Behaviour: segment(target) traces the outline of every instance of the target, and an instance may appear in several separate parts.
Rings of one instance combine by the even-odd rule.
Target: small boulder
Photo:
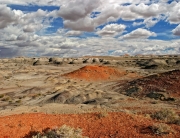
[[[35,66],[36,65],[47,65],[49,63],[49,59],[47,58],[40,58],[32,64]]]

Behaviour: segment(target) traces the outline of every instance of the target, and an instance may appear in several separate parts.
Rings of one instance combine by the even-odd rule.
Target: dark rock
[[[148,65],[142,68],[145,69],[157,69],[158,67],[158,65],[154,65],[156,64],[152,65]]]
[[[141,91],[141,88],[139,87],[134,86],[126,90],[126,95],[131,96]]]
[[[150,98],[152,98],[158,100],[165,100],[165,98],[166,98],[164,94],[156,92],[152,92],[146,95],[146,96]]]

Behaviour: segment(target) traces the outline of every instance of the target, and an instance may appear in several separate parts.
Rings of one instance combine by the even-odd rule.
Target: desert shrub
[[[0,98],[3,98],[4,96],[4,94],[2,94],[1,93]]]
[[[170,123],[175,123],[176,125],[176,123],[179,119],[179,118],[178,114],[174,111],[169,109],[164,109],[159,111],[158,111],[151,115],[152,118],[155,119],[164,121]]]
[[[180,125],[180,118],[179,118],[175,120],[174,123],[175,124]]]
[[[6,97],[1,100],[3,101],[9,101],[10,99],[10,97]]]
[[[82,135],[82,130],[80,129],[75,129],[71,127],[64,125],[58,129],[50,129],[45,132],[41,133],[36,134],[38,135],[32,136],[32,138],[88,138],[83,136]]]
[[[159,124],[155,124],[151,126],[151,128],[154,134],[160,135],[167,134],[174,132],[172,128],[166,124],[162,123],[157,123]]]
[[[152,101],[149,103],[154,104],[158,104],[158,102],[156,101]]]
[[[43,94],[39,93],[34,95],[31,97],[34,99],[42,95]]]
[[[108,116],[108,112],[105,110],[103,110],[99,112],[98,113],[97,115],[99,119],[102,118],[107,117]]]
[[[22,101],[21,100],[17,100],[16,103],[21,103]]]

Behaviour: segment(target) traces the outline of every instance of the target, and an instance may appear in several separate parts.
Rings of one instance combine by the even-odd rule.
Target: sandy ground
[[[107,138],[112,137],[157,137],[148,127],[157,121],[144,117],[145,115],[164,108],[172,109],[179,113],[180,111],[180,105],[178,97],[177,97],[176,101],[164,101],[143,97],[139,97],[127,96],[123,91],[119,92],[115,87],[117,83],[123,84],[138,79],[142,79],[150,75],[167,71],[172,70],[172,68],[162,69],[150,69],[146,70],[141,68],[134,63],[135,59],[125,59],[123,64],[114,64],[113,58],[111,59],[112,63],[108,64],[99,63],[67,64],[55,65],[57,64],[38,65],[34,66],[30,63],[19,62],[2,60],[0,62],[0,117],[1,122],[0,126],[1,130],[0,135],[4,137],[22,137],[28,134],[28,132],[33,130],[40,131],[48,127],[52,128],[66,124],[75,127],[81,127],[84,131],[84,135],[88,136],[92,138],[97,137]],[[171,125],[176,132],[162,137],[178,137],[179,133],[180,127],[176,125]],[[102,110],[110,113],[104,118],[96,118]],[[115,61],[119,60],[118,58],[114,58]],[[180,92],[177,87],[177,93]],[[18,122],[22,122],[19,125]]]

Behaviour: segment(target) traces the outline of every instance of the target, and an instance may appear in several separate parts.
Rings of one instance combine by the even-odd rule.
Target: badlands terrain
[[[9,59],[0,59],[0,133],[0,137],[13,138],[20,137],[29,138],[36,134],[45,130],[60,127],[65,124],[72,127],[82,129],[83,136],[94,138],[106,138],[157,137],[167,137],[169,138],[180,137],[180,56],[176,55],[168,56],[142,56],[102,57],[92,57],[70,58],[50,57],[32,58],[20,57]]]

